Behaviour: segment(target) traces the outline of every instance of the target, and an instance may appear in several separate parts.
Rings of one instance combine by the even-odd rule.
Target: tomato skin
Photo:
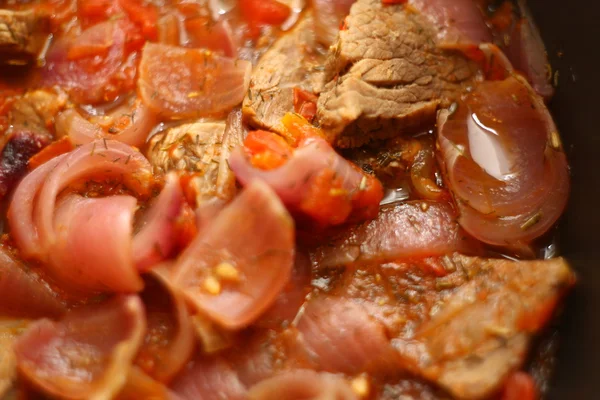
[[[291,9],[286,5],[274,0],[246,0],[238,2],[242,14],[248,24],[251,37],[256,38],[260,35],[260,27],[264,25],[280,25],[287,20],[291,13]]]
[[[520,371],[514,373],[507,379],[501,400],[537,400],[538,396],[535,383],[531,375]]]

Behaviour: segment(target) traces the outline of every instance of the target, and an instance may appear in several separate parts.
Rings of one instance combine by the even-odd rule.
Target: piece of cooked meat
[[[67,97],[64,93],[58,93],[41,90],[36,90],[28,92],[14,101],[8,114],[9,128],[0,138],[0,199],[4,198],[14,187],[27,171],[29,159],[51,143],[54,136],[52,131],[55,117],[66,105]]]
[[[240,111],[233,111],[227,121],[214,121],[200,120],[196,122],[184,124],[170,129],[153,137],[148,148],[148,158],[158,173],[165,173],[172,170],[192,172],[193,176],[190,182],[195,192],[197,206],[213,199],[229,200],[234,196],[236,191],[235,178],[228,165],[227,160],[232,149],[242,143],[243,131]]]
[[[447,259],[447,263],[464,277],[450,275],[436,283],[439,289],[457,286],[446,296],[441,296],[439,302],[429,311],[430,319],[416,328],[414,335],[394,340],[394,345],[400,352],[412,371],[436,383],[459,399],[482,399],[498,390],[506,377],[524,363],[532,337],[546,326],[560,300],[575,282],[575,277],[566,261],[561,258],[543,261],[512,261],[500,259],[488,259],[455,255]]]
[[[318,51],[313,29],[313,17],[308,13],[297,25],[293,30],[280,38],[262,57],[252,74],[249,90],[243,103],[243,111],[245,120],[254,127],[283,133],[282,118],[286,113],[294,111],[294,88],[298,87],[309,92],[315,92],[319,91],[323,82],[323,76],[322,65],[325,59],[324,54]]]
[[[58,113],[66,107],[68,97],[65,93],[60,91],[56,92],[41,90],[28,91],[27,93],[13,103],[9,116],[10,125],[15,129],[26,129],[40,134],[48,132],[49,128],[54,127],[54,119]]]
[[[350,299],[366,308],[371,317],[384,324],[395,348],[400,353],[399,372],[417,375],[442,388],[458,399],[477,399],[488,398],[500,389],[508,375],[522,367],[533,337],[545,328],[561,299],[574,284],[574,274],[564,259],[525,261],[471,257],[456,253],[440,257],[421,259],[406,259],[384,263],[375,262],[347,267],[328,267],[320,264],[313,272],[313,286],[333,296]]]
[[[48,20],[45,16],[42,16],[32,10],[22,11],[17,11],[0,9],[0,63],[17,64],[19,65],[28,63],[34,60],[37,56],[46,38],[46,32]]]
[[[330,50],[326,66],[327,83],[319,98],[317,110],[318,121],[332,142],[339,147],[356,147],[375,139],[388,138],[433,122],[438,106],[447,106],[471,84],[476,75],[477,66],[459,54],[438,49],[434,40],[436,31],[428,20],[408,7],[401,5],[385,5],[379,0],[358,0],[352,7],[350,14],[346,19],[346,28],[340,31],[338,41]]]

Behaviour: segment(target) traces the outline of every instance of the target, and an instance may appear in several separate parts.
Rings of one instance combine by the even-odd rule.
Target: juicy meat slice
[[[346,28],[340,32],[338,41],[330,50],[326,66],[327,83],[318,101],[317,115],[319,122],[331,141],[339,147],[356,147],[375,139],[391,137],[433,121],[438,106],[448,105],[471,84],[475,76],[476,66],[459,54],[446,52],[435,45],[436,30],[425,17],[400,5],[383,5],[380,0],[359,0],[354,4],[346,21]]]
[[[456,397],[462,399],[481,399],[494,393],[512,371],[519,368],[524,363],[531,337],[546,325],[561,298],[574,283],[574,275],[565,260],[561,258],[544,261],[514,261],[495,259],[486,259],[456,255],[450,259],[457,270],[461,270],[465,278],[450,295],[441,298],[442,302],[429,311],[430,318],[417,328],[414,335],[396,339],[393,344],[400,352],[409,369],[436,383]]]
[[[250,83],[250,87],[243,103],[243,111],[245,119],[252,125],[259,128],[274,131],[284,135],[285,130],[281,122],[282,117],[288,112],[294,111],[294,88],[298,87],[309,92],[318,92],[322,83],[323,74],[319,66],[324,62],[324,57],[316,48],[316,43],[313,28],[313,16],[309,14],[289,33],[280,38],[262,57],[253,72]]]
[[[233,111],[227,121],[207,121],[201,120],[175,127],[153,137],[149,145],[148,158],[157,172],[164,173],[172,170],[186,171],[192,174],[190,185],[195,195],[197,205],[215,199],[229,201],[236,193],[235,178],[226,161],[231,151],[242,142],[243,129],[241,123],[241,116],[239,111]]]
[[[20,65],[29,63],[37,57],[39,51],[42,47],[45,37],[44,33],[48,21],[46,17],[38,15],[33,10],[20,11],[16,11],[4,9],[0,9],[0,63]]]

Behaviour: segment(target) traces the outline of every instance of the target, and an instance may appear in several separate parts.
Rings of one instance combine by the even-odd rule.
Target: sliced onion
[[[243,100],[249,85],[251,69],[251,64],[247,61],[221,57],[205,50],[183,48],[159,44],[147,43],[143,49],[138,84],[139,91],[144,102],[152,111],[163,116],[176,119],[209,116],[228,112]]]
[[[309,302],[297,324],[298,334],[296,341],[292,345],[292,350],[301,363],[305,362],[318,370],[338,373],[357,374],[365,372],[378,373],[383,373],[397,370],[399,363],[399,357],[388,339],[383,325],[371,317],[363,307],[347,299],[328,297],[315,299]]]
[[[21,376],[47,394],[61,398],[78,399],[95,399],[110,398],[119,392],[125,383],[133,359],[143,339],[145,328],[144,312],[142,302],[135,296],[122,296],[103,304],[72,311],[59,322],[43,319],[32,325],[24,335],[20,337],[14,347]]]
[[[554,93],[554,89],[550,82],[550,66],[547,53],[541,36],[537,28],[534,23],[525,1],[519,0],[518,3],[522,18],[516,24],[510,36],[510,43],[507,49],[507,55],[517,69],[525,74],[535,91],[541,96],[546,99],[550,99]]]
[[[317,40],[322,44],[328,47],[334,44],[345,17],[349,14],[351,6],[357,1],[355,0],[312,0],[315,24],[315,32]]]
[[[456,49],[466,49],[476,47],[482,43],[491,42],[492,38],[491,33],[485,23],[483,14],[478,7],[475,1],[471,0],[409,0],[410,4],[424,14],[432,23],[437,30],[437,35],[438,45],[443,48]]]
[[[484,82],[459,105],[457,111],[452,115],[447,111],[441,112],[438,121],[438,138],[445,165],[448,186],[455,196],[460,213],[460,225],[478,239],[491,244],[503,246],[512,243],[527,243],[545,233],[556,221],[564,209],[569,193],[568,167],[556,126],[541,99],[523,78],[514,76],[502,81]]]
[[[293,370],[263,381],[249,389],[248,398],[251,400],[295,400],[299,399],[310,400],[328,399],[337,400],[358,400],[358,396],[353,392],[347,381],[335,375],[307,370]]]
[[[115,196],[100,198],[85,198],[76,194],[62,193],[81,180],[98,179],[116,179],[133,193],[143,198],[150,196],[152,177],[150,164],[140,153],[127,145],[116,141],[98,140],[82,146],[67,154],[56,157],[35,170],[22,181],[15,193],[8,215],[11,231],[17,245],[25,257],[42,261],[45,268],[59,284],[75,291],[104,291],[133,292],[142,289],[142,283],[138,270],[146,270],[171,254],[177,240],[174,230],[174,220],[184,201],[177,179],[169,176],[165,189],[145,216],[143,226],[132,243],[134,214],[137,206],[137,199],[131,196]]]
[[[136,101],[132,109],[121,107],[114,111],[108,116],[102,116],[97,118],[103,121],[103,124],[108,126],[108,133],[97,124],[92,123],[84,118],[74,109],[69,109],[59,114],[56,118],[56,128],[58,136],[68,136],[75,146],[86,144],[98,139],[113,139],[133,146],[140,147],[144,144],[150,133],[157,121],[153,113],[140,101]],[[126,117],[132,121],[124,128],[118,132],[114,126],[120,117]],[[115,130],[112,134],[110,130]]]
[[[229,366],[227,362],[219,358],[204,358],[202,359],[196,359],[192,365],[173,383],[172,388],[175,393],[183,400],[217,400],[221,399],[236,400],[246,400],[247,389],[239,379],[234,369]]]
[[[305,301],[309,291],[311,280],[311,266],[310,259],[305,252],[297,252],[294,266],[289,284],[284,288],[274,303],[254,325],[269,329],[277,329],[292,322],[295,318]]]
[[[208,316],[220,325],[229,329],[238,329],[246,326],[256,320],[274,301],[289,280],[294,256],[294,226],[291,218],[273,191],[263,183],[256,181],[252,183],[201,232],[180,257],[171,277],[173,284],[183,291],[190,303],[200,312]]]
[[[314,254],[316,262],[322,267],[331,267],[351,264],[356,262],[360,263],[389,261],[401,258],[438,256],[460,250],[465,251],[476,251],[477,247],[471,248],[473,243],[464,237],[456,221],[456,213],[448,203],[432,201],[412,201],[401,204],[382,208],[378,217],[374,221],[350,228],[338,235],[333,236],[328,243],[318,248]]]
[[[143,284],[133,264],[131,246],[133,219],[137,203],[136,198],[129,196],[116,196],[101,198],[86,198],[75,194],[64,197],[55,210],[54,227],[56,231],[55,239],[49,249],[50,261],[44,266],[54,279],[73,292],[113,291],[118,292],[135,292],[140,290]]]
[[[53,289],[37,275],[33,271],[29,270],[12,256],[5,247],[0,247],[0,315],[21,318],[44,318],[42,317],[54,318],[58,317],[65,313],[67,309],[64,303]]]
[[[143,218],[140,230],[135,236],[133,240],[133,248],[134,262],[139,271],[145,271],[171,255],[175,249],[176,241],[173,239],[176,234],[174,220],[180,213],[185,200],[177,175],[173,173],[167,176],[165,185],[163,189]]]
[[[168,383],[181,371],[191,358],[195,349],[195,338],[191,320],[186,304],[182,296],[172,288],[161,274],[153,273],[146,278],[145,290],[140,295],[145,305],[147,320],[147,330],[145,339],[136,357],[135,362],[148,376],[162,383]]]

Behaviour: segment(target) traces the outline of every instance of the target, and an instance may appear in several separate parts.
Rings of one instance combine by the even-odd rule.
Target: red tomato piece
[[[251,162],[255,167],[266,170],[276,168],[284,164],[292,155],[292,148],[282,137],[274,133],[260,130],[250,132],[245,140],[244,145],[247,152],[251,157]]]
[[[344,189],[342,180],[336,176],[336,172],[331,169],[325,169],[320,171],[317,175],[313,177],[310,185],[300,205],[301,210],[312,217],[316,222],[324,226],[338,225],[346,221],[352,210],[352,203],[348,191]]]
[[[150,40],[156,40],[158,36],[157,24],[158,18],[158,12],[156,6],[138,0],[118,0],[118,3],[128,16],[130,20],[140,27],[144,36],[145,37]]]
[[[110,15],[115,11],[114,0],[78,0],[78,13],[81,18],[97,20],[105,18]]]
[[[287,20],[291,13],[291,9],[286,5],[274,0],[246,0],[240,2],[239,5],[241,12],[248,24],[250,31],[250,35],[253,37],[258,37],[260,26],[267,25],[280,25]]]
[[[532,377],[528,374],[524,372],[514,372],[507,380],[502,397],[502,400],[536,400],[538,397],[535,383]]]

